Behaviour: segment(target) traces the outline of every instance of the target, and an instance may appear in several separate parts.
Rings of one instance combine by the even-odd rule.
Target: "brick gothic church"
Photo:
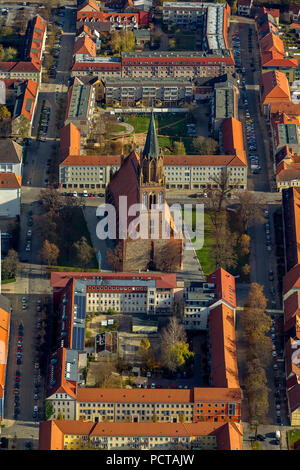
[[[154,116],[152,112],[144,149],[140,156],[134,149],[126,158],[122,156],[121,167],[112,177],[106,191],[106,202],[115,205],[117,216],[117,238],[119,223],[119,196],[127,196],[127,209],[133,204],[141,203],[147,208],[148,218],[148,239],[138,239],[134,240],[129,236],[125,239],[117,239],[116,244],[121,260],[120,271],[156,270],[169,270],[171,265],[173,270],[182,269],[183,251],[183,237],[181,232],[177,231],[165,197],[165,179],[163,157],[160,151],[157,139]],[[163,204],[164,219],[170,234],[170,239],[161,238],[162,230],[162,212],[160,216],[159,239],[151,239],[150,210],[153,204]],[[127,216],[127,229],[130,223],[137,216]]]

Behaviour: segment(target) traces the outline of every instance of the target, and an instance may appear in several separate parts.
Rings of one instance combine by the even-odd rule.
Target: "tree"
[[[185,304],[183,300],[178,300],[176,299],[173,304],[173,312],[174,316],[178,318],[180,320],[182,320],[184,316],[184,310]]]
[[[215,207],[218,212],[222,211],[223,203],[227,195],[235,188],[235,184],[231,181],[231,170],[227,170],[222,172],[217,176],[211,176],[210,179],[213,183],[215,183],[217,187],[210,192],[209,196],[215,198],[216,202]]]
[[[185,415],[183,413],[179,413],[178,418],[180,423],[184,423],[185,421]]]
[[[237,0],[233,0],[231,8],[231,13],[232,15],[236,15],[237,11]]]
[[[0,105],[0,121],[6,121],[10,120],[11,116],[11,114],[9,110],[8,110],[6,106],[2,105],[1,107]]]
[[[254,223],[261,223],[265,221],[263,210],[262,206],[263,202],[259,197],[252,192],[248,191],[240,191],[237,195],[240,206],[239,212],[244,225],[244,229],[247,230],[249,226]]]
[[[189,346],[186,342],[186,334],[182,325],[178,321],[175,317],[171,317],[168,326],[162,330],[161,339],[161,363],[172,372],[176,371],[178,367],[183,366],[189,359],[193,357],[193,353],[189,351]]]
[[[242,268],[242,272],[244,276],[248,276],[250,273],[250,268],[249,264],[245,264]]]
[[[173,144],[173,154],[176,155],[186,155],[186,150],[183,142],[181,141],[174,141]]]
[[[107,250],[107,260],[108,264],[112,267],[114,271],[118,271],[120,268],[122,264],[123,258],[123,252],[121,243],[120,243],[118,244],[117,244],[114,250],[110,249]]]
[[[216,212],[212,218],[213,223],[214,227],[212,234],[214,239],[215,244],[214,249],[212,254],[217,268],[222,266],[224,269],[228,269],[231,267],[236,267],[237,263],[237,256],[235,248],[237,241],[237,234],[230,231],[228,224],[227,215],[225,211],[220,212]]]
[[[193,144],[194,150],[197,154],[202,155],[210,155],[217,154],[218,150],[219,150],[219,146],[218,142],[211,138],[206,138],[202,136],[200,136],[193,139]]]
[[[10,47],[8,47],[5,51],[5,60],[9,62],[9,61],[13,61],[16,60],[18,53],[17,49]]]
[[[267,301],[263,293],[263,287],[256,283],[251,283],[250,290],[244,308],[243,312],[241,317],[245,333],[248,337],[248,341],[254,342],[260,338],[264,338],[265,334],[270,328],[271,324],[271,320],[269,316],[265,314],[266,304],[267,306]]]
[[[78,242],[74,243],[74,247],[76,252],[76,256],[81,267],[84,268],[88,267],[88,266],[92,259],[93,258],[94,250],[89,244],[87,240],[83,235],[80,240]]]
[[[249,254],[250,246],[250,240],[251,240],[250,236],[246,234],[242,234],[239,240],[239,244],[241,251],[241,252],[243,255],[247,255]]]
[[[160,249],[159,254],[155,259],[155,266],[157,270],[167,272],[171,272],[175,270],[179,267],[181,254],[181,240],[170,239],[164,246]]]
[[[4,48],[2,44],[0,44],[0,61],[4,61],[5,56],[5,52]]]
[[[19,261],[17,252],[13,249],[10,249],[6,257],[2,263],[2,269],[3,277],[9,279],[14,278],[16,277]]]
[[[168,45],[169,50],[175,49],[176,47],[176,40],[173,38],[171,38],[170,40],[169,38]]]
[[[59,210],[61,202],[61,197],[57,190],[53,188],[45,188],[47,189],[42,189],[40,193],[40,198],[47,211],[53,211],[55,212]]]
[[[57,264],[57,260],[59,255],[59,248],[53,243],[51,243],[47,240],[45,240],[43,246],[43,247],[40,252],[40,256],[43,262],[47,264],[48,266],[55,265]]]
[[[21,115],[18,119],[18,135],[24,139],[25,138],[29,137],[30,126],[30,122],[29,121],[25,116]]]
[[[134,32],[126,29],[123,30],[119,31],[114,31],[111,36],[110,45],[110,47],[113,52],[114,53],[121,54],[121,52],[129,52],[134,50],[135,48],[135,37]]]
[[[157,415],[154,413],[151,418],[152,422],[154,423],[158,422],[159,419]]]
[[[57,418],[55,419],[60,420],[64,420],[64,415],[62,413],[58,413]]]
[[[143,363],[145,364],[150,357],[150,349],[151,345],[150,341],[146,338],[142,338],[139,347],[139,355],[142,362]]]
[[[45,400],[45,417],[46,421],[50,419],[54,413],[54,408],[52,402],[48,400]]]
[[[173,345],[180,341],[185,342],[186,342],[186,334],[184,328],[178,321],[175,317],[171,317],[167,326],[167,327],[163,328],[161,335],[161,345],[162,349],[165,345]]]
[[[189,351],[189,344],[181,341],[171,345],[167,346],[162,352],[162,364],[166,367],[172,372],[174,372],[180,367],[184,366],[186,362],[194,356],[193,352]]]

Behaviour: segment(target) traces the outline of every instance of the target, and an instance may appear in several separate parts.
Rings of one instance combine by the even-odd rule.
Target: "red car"
[[[157,383],[156,388],[162,388],[160,384],[158,384]]]
[[[20,377],[18,376],[16,376],[15,380],[16,382],[20,382]]]
[[[94,194],[93,193],[89,193],[88,196],[89,197],[94,197]]]
[[[178,388],[177,385],[173,385],[172,387],[173,389],[177,389]]]

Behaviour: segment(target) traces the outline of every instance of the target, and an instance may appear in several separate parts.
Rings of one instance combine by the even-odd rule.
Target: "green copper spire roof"
[[[144,149],[143,154],[144,157],[148,157],[156,159],[159,155],[160,153],[159,146],[157,138],[155,125],[154,114],[152,110],[149,126],[146,140]]]

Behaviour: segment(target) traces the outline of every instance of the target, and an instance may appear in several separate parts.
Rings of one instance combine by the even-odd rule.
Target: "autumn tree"
[[[199,155],[212,155],[217,154],[219,149],[219,145],[217,141],[211,138],[206,138],[202,136],[200,136],[193,139],[193,144],[194,152],[198,154]]]
[[[10,249],[7,254],[6,258],[2,261],[2,274],[4,279],[9,279],[14,278],[16,277],[19,261],[17,252],[13,249]]]
[[[1,105],[0,108],[0,133],[1,137],[7,137],[11,132],[11,114],[7,107],[3,105]]]
[[[47,264],[48,266],[55,265],[57,264],[57,260],[59,255],[59,249],[54,243],[50,243],[47,239],[45,241],[42,248],[40,252],[40,256],[43,262]]]
[[[212,218],[214,225],[212,233],[214,240],[214,249],[212,255],[214,259],[217,268],[222,267],[225,269],[234,268],[237,264],[237,255],[235,249],[238,237],[236,233],[232,233],[229,228],[228,224],[227,215],[225,211],[219,213],[215,213]]]
[[[248,276],[250,273],[250,268],[249,264],[245,264],[242,268],[242,272],[244,276]]]
[[[247,230],[249,226],[255,223],[263,223],[265,220],[262,206],[263,202],[259,197],[252,192],[248,191],[241,191],[237,193],[238,201],[240,206],[239,211],[245,230]]]
[[[246,234],[242,234],[239,240],[239,245],[242,255],[248,255],[250,250],[250,240],[251,240],[250,236]]]
[[[151,346],[151,345],[150,341],[146,338],[142,338],[140,343],[138,352],[142,363],[146,363],[150,356],[150,352],[149,350]]]
[[[94,250],[90,245],[87,240],[83,235],[80,240],[78,242],[74,243],[74,247],[76,254],[77,259],[81,267],[84,268],[88,267],[88,266],[92,259],[93,258]]]
[[[183,142],[181,141],[174,141],[173,144],[173,154],[176,155],[186,155],[186,150]]]
[[[122,51],[123,52],[129,52],[134,50],[135,48],[135,36],[132,30],[123,29],[125,30],[118,31],[114,31],[111,36],[110,45],[111,50],[115,53],[120,55]]]
[[[174,317],[172,317],[169,322],[168,326],[162,330],[161,339],[161,362],[163,366],[164,366],[172,372],[174,372],[180,367],[185,365],[189,360],[193,358],[194,354],[189,350],[189,346],[186,340],[186,334],[182,325],[179,324],[178,320]]]

